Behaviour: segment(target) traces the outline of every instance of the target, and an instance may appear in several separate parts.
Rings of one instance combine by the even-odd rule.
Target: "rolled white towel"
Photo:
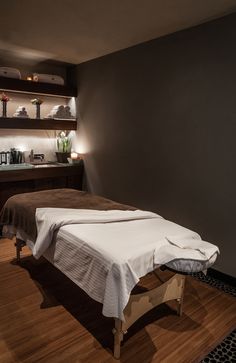
[[[61,118],[65,118],[65,115],[63,111],[58,111],[52,115],[54,116],[52,117]]]
[[[18,106],[18,109],[17,107],[15,114],[14,112],[13,117],[18,117],[26,118],[30,117],[28,116],[26,108],[23,106]]]
[[[74,116],[71,115],[70,106],[65,106],[64,109],[65,117],[67,118],[71,118]]]
[[[5,77],[10,78],[21,79],[21,74],[19,70],[14,68],[8,67],[0,67],[0,77]]]
[[[52,111],[56,111],[60,109],[64,109],[64,105],[55,105],[54,107],[53,105]]]
[[[60,76],[56,75],[44,74],[33,73],[33,80],[36,81],[44,83],[48,83],[60,85],[64,85],[64,79]]]
[[[59,118],[70,119],[74,118],[71,114],[69,106],[59,105],[55,105],[47,116],[47,118]]]

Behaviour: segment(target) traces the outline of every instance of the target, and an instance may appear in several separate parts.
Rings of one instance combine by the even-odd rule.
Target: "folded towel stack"
[[[64,79],[60,76],[56,75],[44,74],[33,73],[33,80],[37,82],[48,83],[60,85],[64,85]]]
[[[5,77],[10,78],[21,79],[21,74],[19,70],[14,68],[8,67],[0,67],[0,77]]]
[[[26,108],[23,106],[18,106],[18,107],[16,111],[13,115],[13,117],[23,118],[27,118],[29,117],[27,113]]]
[[[71,119],[75,118],[71,115],[70,107],[68,106],[60,105],[55,105],[47,116],[46,118],[54,118],[67,119]]]

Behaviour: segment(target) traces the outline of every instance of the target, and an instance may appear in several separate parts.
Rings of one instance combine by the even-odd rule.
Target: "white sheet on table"
[[[134,210],[136,211],[116,210],[111,210],[105,211],[101,210],[79,209],[50,208],[37,208],[36,213],[37,237],[33,252],[34,257],[38,258],[43,255],[43,254],[49,246],[52,240],[53,234],[55,231],[64,225],[79,224],[95,224],[100,223],[104,224],[114,222],[119,222],[123,221],[145,219],[158,218],[162,218],[162,217],[154,213],[148,211]]]
[[[172,222],[168,221],[157,215],[151,213],[148,219],[149,212],[131,211],[95,211],[94,217],[95,223],[92,223],[92,212],[85,211],[84,217],[80,216],[83,224],[78,224],[78,210],[76,210],[76,217],[71,209],[67,216],[68,209],[58,211],[52,208],[37,211],[39,232],[39,236],[42,228],[49,227],[51,237],[58,225],[62,226],[57,233],[54,261],[55,265],[61,253],[65,252],[60,249],[60,238],[66,239],[71,243],[77,245],[76,254],[68,248],[64,271],[68,270],[72,279],[93,298],[103,304],[103,315],[123,319],[123,311],[129,299],[131,291],[141,277],[154,269],[158,263],[158,251],[167,246],[171,246],[167,237],[184,240],[193,240],[195,249],[197,241],[202,242],[198,234]],[[46,236],[46,246],[48,246],[48,235],[45,229],[40,236],[43,245],[42,237]],[[191,249],[195,258],[202,258],[202,253]],[[118,222],[112,222],[118,213]],[[38,245],[38,251],[46,249]],[[106,223],[101,223],[106,215]],[[71,219],[73,221],[72,225],[67,225]],[[132,219],[136,215],[138,220]],[[184,249],[178,248],[182,253]],[[214,251],[218,250],[216,246]]]

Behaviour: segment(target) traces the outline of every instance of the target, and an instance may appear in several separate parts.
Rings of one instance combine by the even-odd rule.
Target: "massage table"
[[[23,246],[28,245],[36,258],[43,256],[81,288],[93,299],[103,304],[103,315],[115,318],[114,337],[114,355],[115,359],[120,359],[120,346],[124,335],[132,324],[148,311],[165,302],[176,299],[177,305],[177,314],[182,315],[185,277],[186,273],[204,271],[214,263],[219,252],[217,247],[201,240],[198,234],[163,218],[155,213],[144,211],[84,192],[71,189],[55,189],[43,191],[16,195],[8,199],[3,208],[0,215],[0,226],[3,226],[3,233],[8,237],[16,236],[16,247],[17,261],[20,262],[20,253]],[[151,272],[157,273],[158,268],[167,268],[175,271],[174,275],[167,281],[152,290],[137,294],[131,294],[134,287],[139,281],[141,277]]]

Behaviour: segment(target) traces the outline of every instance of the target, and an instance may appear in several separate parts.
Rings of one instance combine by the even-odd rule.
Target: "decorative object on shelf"
[[[56,153],[58,163],[59,162],[64,163],[68,163],[68,160],[66,160],[70,157],[71,153],[71,139],[68,131],[60,131],[58,135],[57,136],[57,147],[58,151]]]
[[[14,118],[29,118],[29,116],[28,116],[26,108],[23,106],[18,106],[15,113],[13,115]]]
[[[8,67],[0,67],[0,77],[5,77],[10,78],[21,79],[21,74],[19,70],[14,68]]]
[[[44,74],[33,73],[33,79],[35,82],[48,83],[59,85],[61,85],[63,86],[65,82],[64,83],[64,79],[60,76],[56,75]]]
[[[55,105],[47,116],[46,118],[61,119],[74,119],[74,118],[71,114],[70,107],[68,106],[60,105]]]
[[[7,102],[11,99],[4,93],[2,93],[0,97],[0,99],[2,103],[2,117],[7,117]]]
[[[31,103],[34,105],[36,105],[36,119],[40,119],[40,106],[43,102],[41,99],[37,98],[33,99],[32,98]]]
[[[76,152],[71,152],[70,158],[68,158],[69,165],[70,164],[76,164],[80,163],[81,159],[79,156],[80,155]]]
[[[27,81],[33,81],[33,80],[32,76],[27,76],[26,80],[27,78]]]
[[[71,159],[74,160],[78,159],[78,153],[74,152],[71,152]]]

